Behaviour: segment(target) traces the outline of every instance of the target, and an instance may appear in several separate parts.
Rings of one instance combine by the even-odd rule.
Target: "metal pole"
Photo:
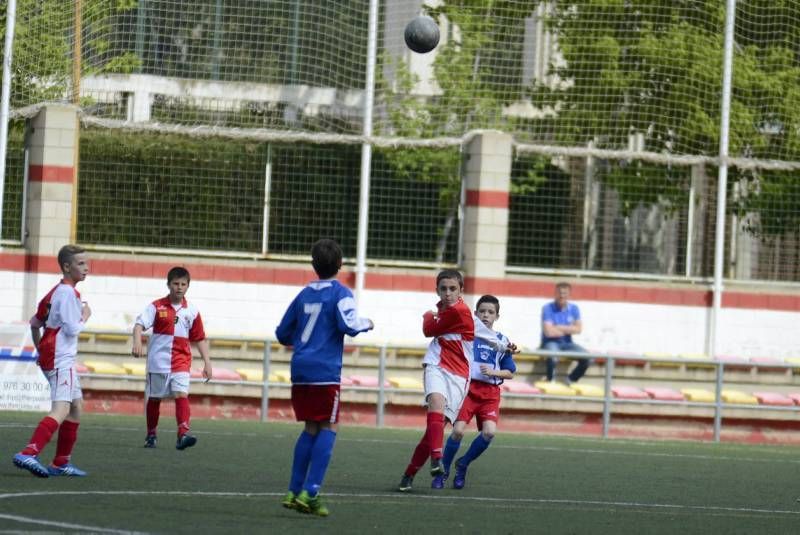
[[[715,408],[713,432],[713,438],[714,442],[720,442],[722,413],[722,404],[721,393],[723,382],[724,363],[719,362],[717,367],[715,395]]]
[[[384,343],[381,347],[379,360],[378,392],[376,414],[376,425],[379,429],[384,426],[384,414],[385,394],[384,385],[385,379],[386,357],[387,347]]]
[[[2,236],[2,222],[3,216],[7,150],[11,79],[11,70],[16,11],[16,0],[8,0],[6,18],[6,27],[2,73],[2,89],[0,93],[0,239]]]
[[[689,201],[686,228],[687,226],[686,241],[685,270],[685,275],[687,278],[692,276],[692,269],[693,255],[692,255],[695,212],[695,197],[696,193],[695,172],[695,168],[693,165],[690,172],[690,180]]]
[[[724,47],[723,79],[721,109],[719,155],[720,160],[717,199],[713,293],[713,299],[710,322],[707,351],[709,358],[714,358],[717,353],[718,327],[723,288],[723,272],[726,204],[727,187],[729,135],[731,92],[733,61],[734,29],[736,0],[727,0]]]
[[[23,175],[21,216],[20,239],[20,244],[25,247],[27,232],[26,226],[27,210],[27,203],[29,183],[29,148],[26,146],[24,150]]]
[[[271,340],[264,340],[264,354],[262,366],[263,373],[262,382],[261,407],[261,416],[260,421],[265,423],[268,419],[269,395],[269,383],[271,351]]]
[[[366,271],[366,257],[368,234],[368,223],[371,159],[372,146],[368,143],[363,143],[362,148],[358,229],[357,235],[356,282],[355,295],[357,303],[361,304]],[[369,19],[367,65],[363,127],[363,134],[366,138],[372,135],[372,126],[374,94],[377,39],[378,0],[370,0],[369,7]]]
[[[602,437],[607,438],[609,433],[611,414],[611,410],[612,396],[611,387],[614,365],[614,357],[607,357],[605,369],[604,388],[603,416],[602,427]]]
[[[271,144],[267,144],[267,160],[265,168],[265,176],[263,214],[262,237],[262,254],[266,255],[269,249],[269,218],[271,189],[272,157]]]

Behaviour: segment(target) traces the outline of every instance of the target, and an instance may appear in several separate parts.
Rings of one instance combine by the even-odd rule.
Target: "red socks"
[[[445,424],[444,414],[432,412],[427,414],[427,426],[426,433],[431,452],[430,453],[432,459],[442,459],[443,436]]]
[[[72,451],[77,438],[79,423],[72,421],[66,420],[60,425],[57,441],[57,445],[56,454],[53,460],[53,465],[57,466],[61,466],[65,465],[69,462]]]
[[[178,437],[181,437],[187,433],[190,428],[189,424],[190,416],[190,407],[188,397],[184,397],[175,399],[176,419],[178,429]]]
[[[161,399],[148,398],[146,406],[147,435],[155,435],[159,420]]]
[[[40,421],[31,438],[29,444],[20,452],[25,455],[39,455],[44,448],[49,442],[53,434],[59,427],[58,421],[48,416],[46,416]]]
[[[429,456],[433,458],[442,458],[442,450],[444,426],[444,414],[432,412],[427,414],[427,424],[426,431],[416,448],[414,452],[410,464],[406,467],[405,475],[414,476],[425,463]]]

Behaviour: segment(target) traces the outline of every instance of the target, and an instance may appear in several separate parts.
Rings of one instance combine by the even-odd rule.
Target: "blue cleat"
[[[191,447],[195,445],[197,441],[196,437],[188,434],[184,434],[177,440],[176,447],[177,450],[183,450],[187,448]]]
[[[61,466],[50,465],[46,468],[50,476],[60,476],[83,477],[87,476],[87,472],[86,472],[69,463]]]
[[[443,473],[445,474],[435,476],[432,480],[431,488],[439,490],[444,488],[446,480],[448,479],[448,473]]]
[[[35,455],[27,455],[20,453],[16,453],[13,458],[13,464],[19,468],[27,470],[34,475],[39,477],[46,478],[50,476],[48,469],[43,465],[41,463]]]
[[[456,469],[455,475],[453,481],[453,489],[461,489],[465,486],[465,482],[467,470],[467,466],[461,464],[462,457],[456,461],[455,465]]]

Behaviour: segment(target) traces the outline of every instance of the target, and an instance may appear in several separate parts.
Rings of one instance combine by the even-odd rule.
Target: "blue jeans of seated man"
[[[551,351],[587,352],[584,348],[577,344],[570,342],[561,342],[551,341],[542,345],[541,349]],[[569,382],[577,382],[586,372],[592,360],[591,358],[579,358],[576,366],[568,376]],[[555,376],[556,367],[560,357],[555,357],[549,356],[546,361],[547,367],[547,380],[550,381],[554,380]]]

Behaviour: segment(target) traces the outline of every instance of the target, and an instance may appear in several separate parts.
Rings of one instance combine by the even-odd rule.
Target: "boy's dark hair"
[[[190,283],[191,279],[190,274],[188,270],[183,267],[177,266],[170,269],[167,275],[167,280],[168,284],[174,280],[180,278],[186,278]]]
[[[58,259],[59,266],[62,272],[64,271],[64,264],[68,264],[72,262],[74,256],[85,253],[87,251],[85,249],[79,246],[72,244],[69,244],[62,246],[58,253],[57,259]]]
[[[559,290],[566,289],[570,291],[571,291],[571,286],[569,283],[565,282],[560,282],[555,285],[556,290]]]
[[[462,274],[458,270],[446,269],[439,272],[436,279],[436,285],[438,289],[439,282],[443,279],[454,279],[458,281],[461,289],[464,287],[464,282]]]
[[[312,247],[311,252],[313,268],[320,279],[328,279],[333,277],[337,274],[341,267],[343,254],[340,246],[335,240],[329,239],[319,239]]]
[[[488,294],[480,297],[476,305],[475,309],[477,311],[481,304],[486,303],[493,304],[495,307],[495,312],[499,315],[500,306],[499,299],[492,295]]]

